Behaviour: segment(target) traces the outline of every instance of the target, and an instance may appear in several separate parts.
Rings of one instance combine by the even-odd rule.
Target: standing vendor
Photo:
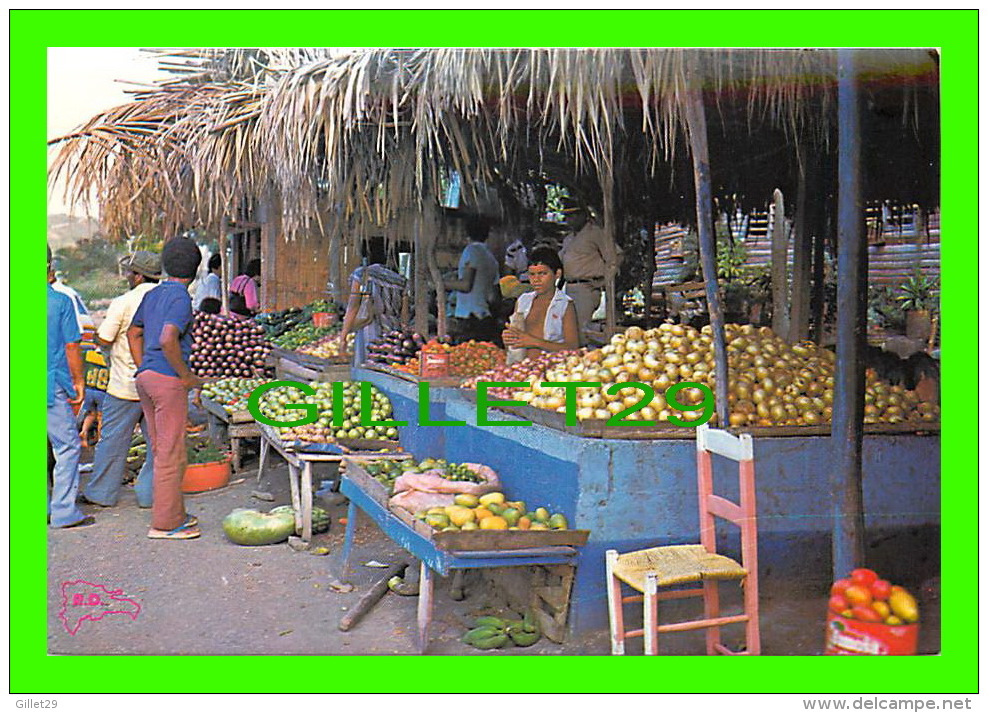
[[[602,227],[593,221],[586,208],[572,208],[567,214],[566,223],[569,233],[564,239],[560,254],[566,279],[566,293],[574,300],[581,343],[585,342],[585,333],[600,302],[603,289],[608,272],[616,272],[621,260],[621,253]]]
[[[470,241],[461,255],[458,265],[457,279],[446,282],[446,288],[457,293],[453,315],[456,320],[457,331],[462,338],[483,341],[493,341],[497,331],[497,325],[492,307],[496,305],[500,272],[498,261],[486,244],[489,233],[489,223],[481,217],[474,217],[467,222],[466,231]]]
[[[350,276],[350,292],[339,337],[339,354],[349,352],[347,336],[353,334],[353,366],[360,366],[367,359],[367,346],[385,332],[403,327],[401,317],[404,303],[407,298],[407,280],[400,274],[380,264],[371,264],[357,268]]]
[[[538,248],[532,252],[529,261],[528,275],[532,290],[519,296],[509,324],[502,335],[505,346],[509,348],[509,362],[513,363],[525,357],[533,357],[544,351],[554,352],[579,348],[579,338],[576,311],[573,299],[560,289],[564,272],[559,255],[549,248]],[[519,349],[524,349],[526,353],[520,354]]]
[[[229,294],[229,307],[231,314],[241,319],[248,319],[254,316],[260,309],[259,291],[261,260],[256,258],[248,262],[243,274],[237,276],[231,284]]]

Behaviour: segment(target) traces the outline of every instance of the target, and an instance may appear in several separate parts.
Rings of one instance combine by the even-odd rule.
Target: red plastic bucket
[[[194,464],[187,464],[182,483],[182,492],[187,493],[197,493],[217,489],[227,485],[231,474],[231,456],[222,461]]]
[[[878,623],[871,623],[843,617],[832,612],[828,612],[826,627],[826,644],[824,654],[829,655],[916,655],[918,646],[919,624],[890,625]]]

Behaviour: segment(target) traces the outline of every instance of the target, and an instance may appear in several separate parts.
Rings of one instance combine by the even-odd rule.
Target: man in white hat
[[[110,350],[110,374],[103,403],[103,420],[101,437],[95,449],[92,475],[80,497],[81,502],[107,507],[116,505],[126,468],[126,462],[135,426],[140,422],[146,441],[147,434],[135,381],[136,368],[126,335],[134,314],[146,294],[155,287],[161,277],[161,260],[158,254],[147,251],[138,251],[121,259],[121,267],[125,271],[130,290],[112,301],[97,332],[97,338],[100,345]],[[135,489],[139,507],[150,508],[152,503],[152,479],[153,455],[149,446],[144,464],[137,478]]]

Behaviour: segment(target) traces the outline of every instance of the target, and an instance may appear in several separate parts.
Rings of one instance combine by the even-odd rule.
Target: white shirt
[[[136,365],[131,354],[127,337],[127,331],[131,324],[133,316],[146,294],[158,285],[150,283],[142,283],[126,293],[112,300],[97,333],[102,340],[111,342],[110,361],[110,374],[106,392],[117,398],[130,401],[139,401],[135,380]]]
[[[560,290],[556,288],[550,304],[546,312],[543,327],[543,339],[550,342],[563,343],[565,339],[563,325],[563,319],[568,305],[572,302],[572,298]],[[515,313],[527,318],[535,298],[537,296],[535,292],[528,292],[519,296],[516,302]]]
[[[212,297],[218,300],[222,300],[221,289],[221,283],[219,275],[213,272],[209,272],[198,284],[193,302],[194,309],[201,310],[201,304],[204,299]]]
[[[499,265],[497,260],[486,244],[479,242],[471,242],[464,250],[458,263],[458,278],[462,279],[467,268],[472,267],[475,271],[471,292],[457,292],[453,317],[464,318],[474,315],[481,318],[491,315],[490,304],[494,299],[500,274]]]
[[[87,333],[91,335],[95,330],[95,322],[89,313],[77,291],[61,282],[59,279],[52,283],[53,289],[69,297],[73,304],[79,329],[83,336],[85,342]]]

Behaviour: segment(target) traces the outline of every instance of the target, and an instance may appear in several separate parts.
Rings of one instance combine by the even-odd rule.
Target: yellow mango
[[[485,507],[493,503],[494,504],[503,505],[505,502],[505,495],[501,492],[490,492],[479,497],[479,504]]]
[[[508,527],[507,523],[504,518],[494,515],[483,519],[482,519],[479,524],[480,529],[491,530],[506,530]]]
[[[476,516],[474,510],[465,507],[457,506],[450,506],[452,507],[447,509],[447,515],[449,516],[451,523],[461,528],[465,523],[475,521]]]

